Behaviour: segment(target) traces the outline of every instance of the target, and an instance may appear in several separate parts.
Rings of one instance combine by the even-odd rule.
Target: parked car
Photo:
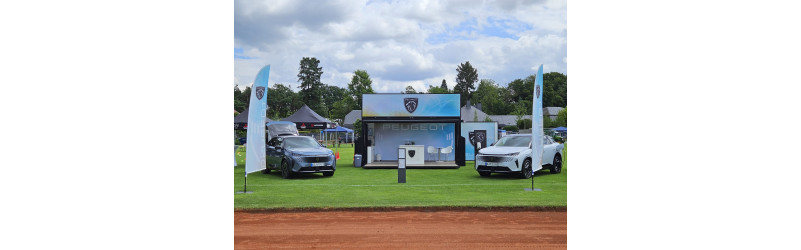
[[[303,173],[321,173],[325,176],[333,176],[336,169],[336,160],[332,151],[319,143],[313,138],[306,136],[278,136],[271,139],[267,144],[266,150],[267,164],[267,168],[264,172],[268,173],[272,170],[280,171],[283,178],[287,179]]]
[[[480,150],[477,155],[475,161],[475,170],[482,176],[489,176],[493,173],[517,173],[523,178],[531,178],[532,174],[532,161],[531,157],[532,151],[531,139],[531,134],[515,134],[513,135],[507,135],[491,146]],[[543,147],[542,166],[538,166],[534,171],[539,170],[545,167],[549,168],[551,173],[557,174],[561,172],[562,164],[562,151],[564,145],[556,142],[549,136],[543,136]]]
[[[340,135],[339,138],[339,143],[351,143],[353,142],[353,138],[351,134],[348,134],[344,135]]]

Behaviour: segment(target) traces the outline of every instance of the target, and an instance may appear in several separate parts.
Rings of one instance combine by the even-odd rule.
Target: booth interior
[[[465,156],[464,151],[465,138],[461,136],[459,96],[454,94],[363,94],[362,127],[361,136],[356,139],[356,153],[362,155],[362,167],[367,168],[398,168],[398,149],[405,149],[406,168],[457,168],[465,165]]]

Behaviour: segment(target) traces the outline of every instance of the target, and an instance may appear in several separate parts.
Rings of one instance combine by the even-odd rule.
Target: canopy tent
[[[329,120],[319,115],[311,109],[306,105],[304,104],[300,109],[293,114],[286,118],[281,121],[287,121],[294,122],[298,129],[325,129],[331,127],[332,122]]]
[[[557,132],[565,132],[567,131],[566,127],[559,127],[552,129]]]
[[[352,144],[355,137],[355,133],[354,130],[349,129],[345,127],[339,126],[335,127],[337,128],[332,128],[323,130],[319,133],[321,133],[321,138],[323,138],[330,139],[329,134],[333,133],[334,137],[333,138],[334,141],[338,141],[339,136],[339,133],[344,133],[346,137],[349,132],[351,135],[351,142]],[[342,141],[348,143],[347,140]]]
[[[234,125],[235,125],[234,129],[237,130],[245,130],[247,129],[248,117],[248,109],[245,109],[245,110],[234,118]],[[265,117],[265,126],[266,124],[273,121]]]

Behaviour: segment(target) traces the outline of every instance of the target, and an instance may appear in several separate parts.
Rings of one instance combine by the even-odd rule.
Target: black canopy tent
[[[300,109],[290,116],[281,121],[287,121],[294,122],[299,130],[302,129],[323,129],[330,128],[332,123],[331,121],[319,115],[311,109],[306,105],[304,104]]]
[[[249,113],[248,109],[245,109],[245,110],[234,118],[234,129],[237,130],[245,130],[247,129],[248,117],[248,113]],[[269,120],[271,119],[265,117],[265,124],[270,122],[273,120]]]

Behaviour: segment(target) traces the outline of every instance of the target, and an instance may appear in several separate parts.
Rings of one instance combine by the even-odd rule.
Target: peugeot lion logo
[[[471,144],[475,147],[476,147],[478,142],[482,143],[482,148],[486,147],[486,130],[475,130],[469,132],[469,139]]]
[[[408,152],[410,157],[414,157],[415,155],[415,150],[409,150],[409,152]]]
[[[418,106],[418,98],[404,98],[404,104],[406,109],[409,113],[413,113],[416,109]]]
[[[260,100],[262,99],[264,95],[265,89],[263,86],[258,86],[260,87],[256,87],[256,97]]]
[[[540,86],[538,85],[536,85],[536,97],[539,98],[540,96]]]

